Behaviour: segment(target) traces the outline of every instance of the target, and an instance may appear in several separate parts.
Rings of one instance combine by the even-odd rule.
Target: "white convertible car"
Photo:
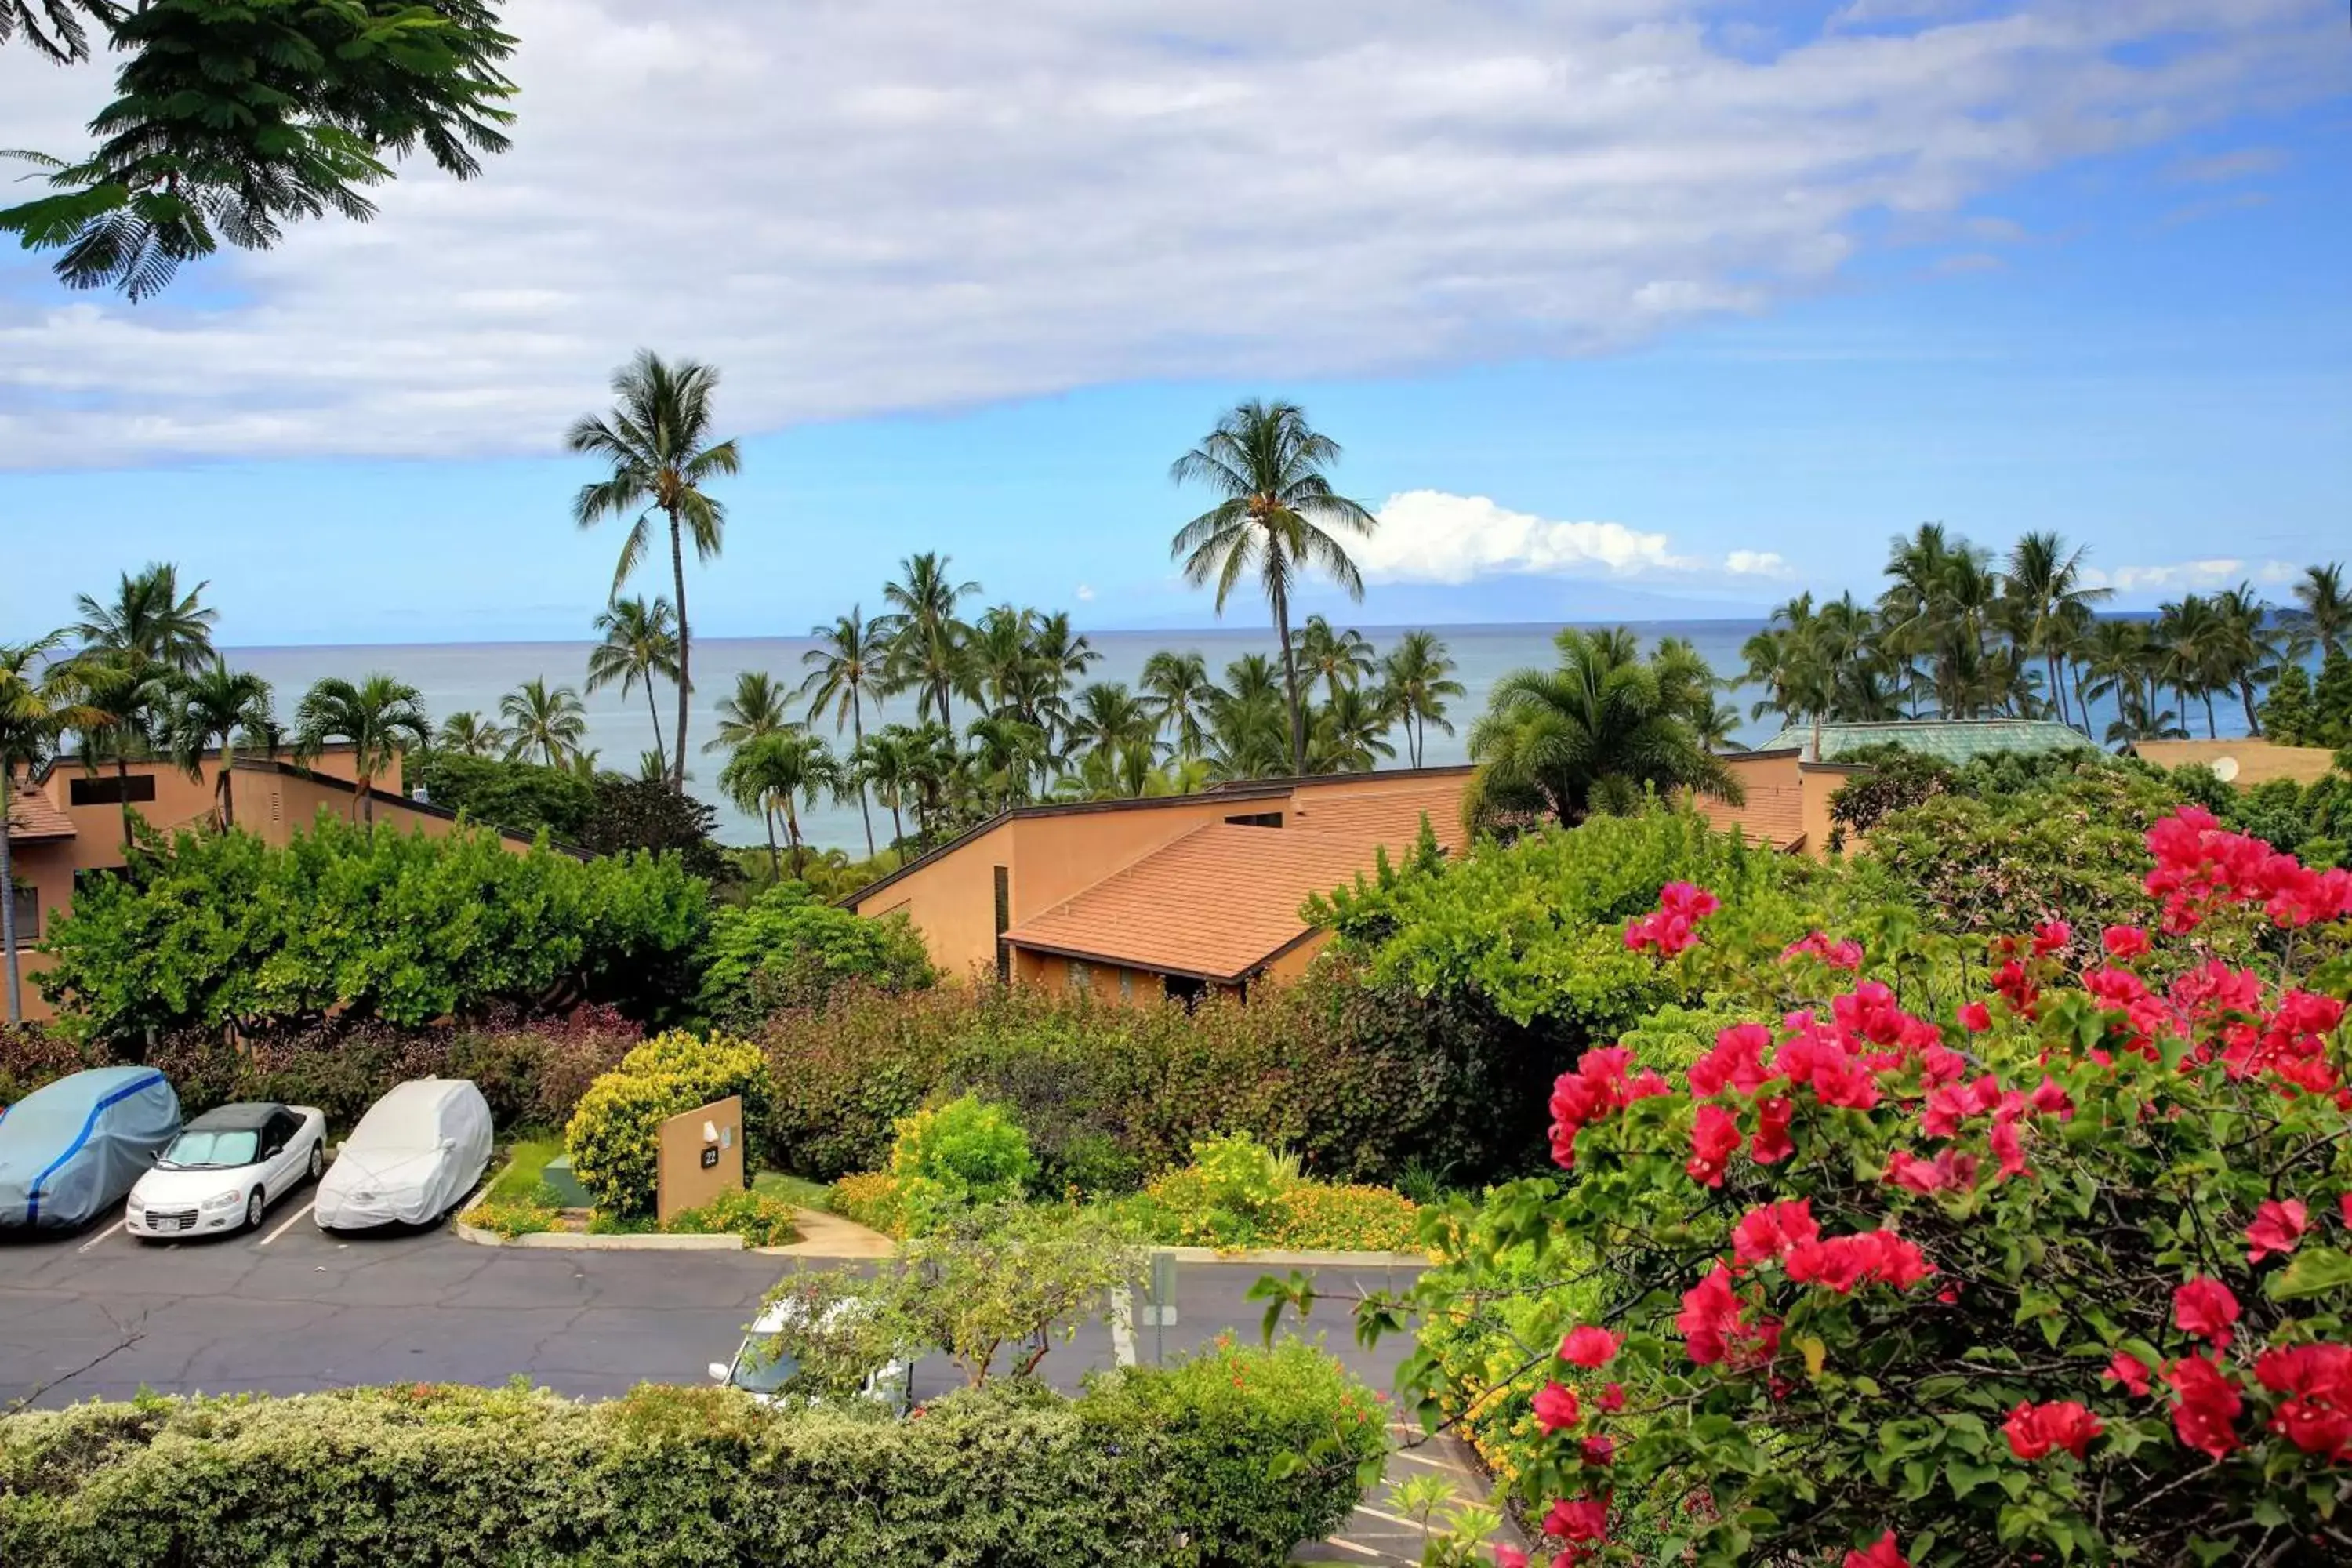
[[[391,1225],[424,1226],[435,1222],[462,1201],[480,1181],[492,1150],[492,1118],[483,1096],[470,1079],[422,1079],[399,1084],[371,1107],[346,1140],[315,1198],[314,1219],[322,1229],[357,1229]]]
[[[318,1109],[266,1102],[231,1104],[214,1109],[187,1122],[154,1164],[133,1186],[126,1204],[126,1231],[134,1237],[155,1239],[219,1233],[259,1226],[270,1205],[324,1170],[324,1114]]]

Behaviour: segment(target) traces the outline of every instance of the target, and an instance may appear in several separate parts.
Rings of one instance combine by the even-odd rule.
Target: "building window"
[[[1284,825],[1284,813],[1276,811],[1231,816],[1224,818],[1226,825],[1257,827],[1267,827],[1279,828]]]
[[[13,889],[16,945],[21,948],[28,948],[37,941],[40,935],[40,912],[38,889],[30,885],[19,885]]]
[[[993,866],[993,926],[997,976],[1000,984],[1009,983],[1011,976],[1011,952],[1009,944],[1002,939],[1009,925],[1009,869],[1005,865]]]
[[[135,774],[128,776],[95,775],[69,779],[68,803],[74,806],[151,803],[155,799],[155,780],[152,774]]]
[[[1068,972],[1068,988],[1074,992],[1086,993],[1092,991],[1092,975],[1088,964],[1083,961],[1074,959],[1069,962]]]
[[[1172,974],[1164,976],[1164,994],[1168,999],[1181,1002],[1188,1011],[1196,1006],[1204,995],[1206,989],[1205,984],[1198,979]]]
[[[1118,989],[1119,997],[1122,1004],[1131,1003],[1133,999],[1133,971],[1122,967],[1119,972]]]

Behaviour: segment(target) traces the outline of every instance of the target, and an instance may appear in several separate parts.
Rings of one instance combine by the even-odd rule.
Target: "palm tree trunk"
[[[1292,771],[1294,776],[1302,776],[1306,773],[1304,723],[1295,657],[1286,596],[1278,591],[1273,596],[1273,608],[1279,638],[1288,711]]]
[[[668,514],[677,619],[677,643],[678,659],[676,755],[672,777],[672,789],[682,795],[687,761],[690,681],[689,634],[680,522],[674,509]]]
[[[16,951],[16,902],[12,851],[8,839],[7,826],[14,765],[0,758],[0,969],[5,969],[5,1023],[12,1027],[21,1024],[23,1015],[21,984]]]
[[[225,745],[222,751],[216,786],[219,803],[222,831],[226,833],[234,828],[233,789],[231,780],[231,759]]]
[[[902,844],[905,837],[903,822],[898,797],[894,795],[889,807],[891,814],[894,834],[894,848]]]
[[[802,879],[803,870],[803,847],[797,826],[796,811],[789,795],[785,802],[785,817],[794,868],[795,880]]]
[[[2263,732],[2257,715],[2253,679],[2250,677],[2242,677],[2238,684],[2247,722],[2249,737],[2260,738]]]
[[[658,754],[665,752],[666,747],[660,731],[658,707],[652,686],[652,673],[647,672],[645,682],[655,742],[655,752]]]
[[[2209,740],[2217,738],[2217,731],[2211,687],[2206,687],[2201,694],[2208,718]]]
[[[858,776],[858,795],[869,861],[877,853],[874,838],[866,778],[862,768]],[[863,747],[862,717],[862,701],[856,690],[852,688],[854,746],[861,752]]]
[[[772,865],[772,876],[781,883],[781,859],[774,832],[774,812],[772,805],[763,805],[763,822]]]
[[[118,795],[122,834],[122,847],[127,857],[133,841],[132,816],[128,787],[127,760],[119,743],[115,761],[119,792]]]

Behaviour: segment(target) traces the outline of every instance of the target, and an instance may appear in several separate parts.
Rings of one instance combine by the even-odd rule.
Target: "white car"
[[[325,1116],[318,1109],[266,1102],[227,1104],[190,1121],[131,1190],[126,1204],[126,1229],[134,1238],[153,1239],[222,1233],[259,1226],[271,1204],[324,1172]]]
[[[763,1405],[785,1396],[784,1385],[799,1373],[799,1363],[791,1348],[796,1336],[803,1333],[808,1310],[803,1302],[788,1299],[770,1304],[757,1320],[730,1363],[711,1363],[707,1369],[713,1381],[746,1391]],[[894,1414],[905,1415],[911,1404],[912,1364],[901,1355],[892,1355],[866,1375],[856,1397],[882,1405]],[[855,1300],[836,1300],[825,1310],[823,1321],[827,1328],[846,1326],[871,1310]]]

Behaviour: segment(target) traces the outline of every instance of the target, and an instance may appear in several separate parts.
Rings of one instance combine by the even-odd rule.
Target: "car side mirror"
[[[709,1376],[714,1382],[724,1384],[729,1381],[731,1369],[728,1363],[713,1363],[708,1364],[707,1370]]]

